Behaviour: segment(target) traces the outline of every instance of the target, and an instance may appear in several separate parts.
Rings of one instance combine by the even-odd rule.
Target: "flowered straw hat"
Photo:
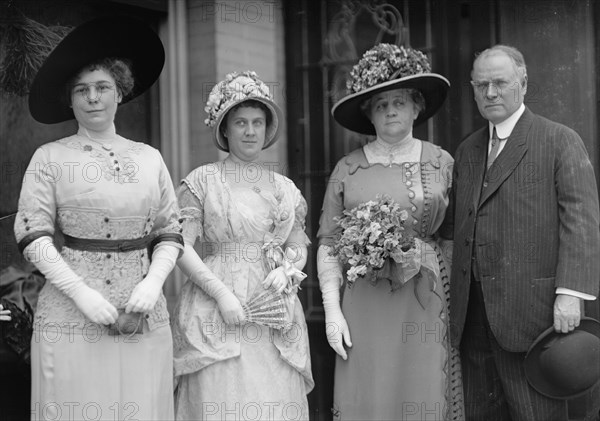
[[[267,85],[260,79],[254,71],[245,71],[240,73],[234,72],[227,74],[225,78],[213,87],[204,110],[208,113],[208,117],[205,121],[206,125],[213,128],[214,139],[217,147],[221,150],[228,152],[229,150],[227,139],[224,137],[220,128],[227,113],[235,106],[245,101],[254,100],[259,102],[265,105],[271,114],[270,124],[266,127],[264,149],[268,148],[276,141],[280,131],[279,121],[283,118],[281,110],[274,102]]]
[[[431,73],[431,66],[425,54],[412,48],[382,43],[367,51],[351,71],[347,84],[348,95],[336,103],[332,110],[332,114],[336,121],[346,128],[359,133],[375,135],[375,129],[368,117],[361,111],[361,104],[370,97],[380,92],[397,89],[415,89],[421,92],[425,100],[425,109],[421,111],[414,124],[418,125],[434,115],[444,102],[450,85],[449,81],[439,74]]]
[[[72,109],[63,99],[66,83],[87,65],[99,59],[115,57],[129,60],[134,80],[133,91],[123,99],[122,104],[126,103],[144,92],[158,79],[165,61],[165,54],[162,42],[154,30],[144,22],[127,16],[111,16],[97,18],[82,24],[66,35],[47,57],[37,73],[30,89],[29,100],[29,110],[34,119],[39,122],[48,124],[57,123],[75,118]]]

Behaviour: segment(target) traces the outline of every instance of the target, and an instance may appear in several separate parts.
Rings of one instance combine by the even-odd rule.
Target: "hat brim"
[[[567,392],[561,388],[561,385],[548,381],[543,374],[540,365],[540,355],[546,344],[556,337],[567,334],[555,332],[554,327],[550,327],[539,336],[531,346],[526,355],[524,362],[525,374],[528,382],[536,391],[545,396],[553,399],[566,400],[574,398],[583,395],[600,383],[600,378],[592,385],[585,389],[574,393]],[[580,326],[576,330],[584,331],[594,335],[600,338],[600,322],[594,319],[586,317],[581,317]]]
[[[129,101],[146,91],[158,78],[162,70],[165,59],[164,47],[158,35],[143,21],[125,16],[96,18],[75,28],[58,44],[46,59],[37,74],[30,89],[29,100],[29,110],[34,119],[41,123],[52,124],[74,119],[73,111],[62,98],[66,95],[66,83],[88,64],[103,58],[116,57],[130,60],[134,83],[133,90],[121,103]]]
[[[376,133],[375,128],[369,119],[364,114],[361,109],[361,104],[370,97],[378,93],[390,90],[399,89],[415,89],[421,92],[425,100],[425,109],[421,111],[413,125],[419,125],[434,115],[443,104],[446,98],[450,85],[449,81],[444,77],[438,74],[432,73],[425,73],[423,74],[413,75],[388,81],[356,93],[346,96],[335,104],[332,110],[332,114],[335,120],[344,127],[348,129],[362,134],[375,135]]]
[[[260,97],[254,97],[250,96],[238,101],[236,101],[228,105],[219,116],[213,129],[213,136],[217,148],[225,152],[229,152],[228,142],[221,132],[220,128],[229,111],[236,106],[247,101],[256,101],[265,105],[271,113],[271,124],[266,128],[265,141],[262,150],[266,149],[274,144],[280,135],[281,127],[280,122],[283,118],[282,112],[278,105],[268,99]]]

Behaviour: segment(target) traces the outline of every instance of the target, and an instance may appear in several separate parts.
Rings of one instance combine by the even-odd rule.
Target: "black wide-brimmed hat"
[[[525,374],[530,385],[541,394],[554,399],[570,399],[584,394],[600,381],[600,323],[593,319],[584,317],[576,329],[568,333],[557,333],[552,326],[541,334],[531,346],[525,358]]]
[[[417,50],[391,44],[379,44],[366,52],[361,59],[353,68],[347,83],[348,95],[336,103],[332,110],[332,115],[337,122],[346,128],[359,133],[372,135],[376,134],[375,128],[368,117],[361,111],[361,104],[367,99],[380,92],[397,89],[414,89],[420,91],[425,100],[425,108],[419,114],[414,124],[418,125],[433,116],[445,101],[450,84],[446,78],[436,73],[431,73],[431,67],[427,58],[423,53]]]
[[[158,35],[144,22],[130,17],[120,16],[96,18],[77,27],[67,35],[50,53],[39,70],[32,84],[29,95],[29,110],[34,119],[42,123],[51,124],[73,119],[74,115],[68,103],[61,99],[65,94],[66,83],[88,64],[100,59],[112,57],[127,59],[131,65],[134,82],[133,91],[123,99],[122,104],[145,92],[158,78],[162,70],[165,59],[164,47]]]

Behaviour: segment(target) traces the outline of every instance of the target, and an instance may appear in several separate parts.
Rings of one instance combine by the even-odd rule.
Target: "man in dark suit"
[[[583,300],[594,300],[598,294],[600,274],[600,245],[598,196],[594,172],[581,138],[573,130],[532,113],[523,103],[527,88],[527,70],[522,54],[513,47],[498,45],[484,51],[475,59],[471,76],[475,100],[481,114],[490,123],[466,138],[457,149],[454,167],[454,248],[451,289],[452,344],[461,350],[467,420],[567,420],[567,402],[544,397],[529,386],[525,378],[523,362],[527,350],[540,333],[553,325],[556,331],[569,332],[579,325]]]

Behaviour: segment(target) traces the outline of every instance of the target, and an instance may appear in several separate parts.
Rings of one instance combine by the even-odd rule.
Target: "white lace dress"
[[[291,295],[287,306],[291,321],[290,329],[284,332],[253,323],[246,323],[240,326],[229,326],[224,323],[215,300],[189,280],[183,287],[174,316],[175,373],[178,377],[176,397],[176,418],[183,420],[220,420],[229,419],[278,420],[285,419],[308,420],[307,394],[314,386],[311,370],[307,329],[302,306],[295,292]],[[306,245],[310,242],[304,233],[304,221],[307,209],[306,202],[292,181],[278,174],[273,174],[278,191],[270,192],[257,189],[232,187],[226,180],[220,162],[198,168],[187,176],[177,193],[184,222],[184,239],[188,244],[197,241],[196,246],[208,267],[244,303],[263,289],[261,283],[269,272],[266,255],[271,245],[280,244],[285,248],[287,238],[292,234]]]
[[[146,315],[143,324],[144,333],[130,338],[109,335],[106,326],[93,324],[77,308],[71,300],[48,281],[41,291],[35,316],[32,344],[32,419],[72,420],[77,419],[129,419],[162,420],[173,418],[172,379],[172,339],[165,297],[161,295],[154,309]],[[32,158],[24,178],[15,225],[16,240],[22,244],[43,233],[54,234],[56,230],[74,238],[119,240],[140,238],[153,234],[180,233],[181,225],[173,187],[168,171],[158,151],[147,145],[116,136],[110,147],[105,148],[79,134],[41,146]],[[118,309],[124,308],[135,285],[141,281],[148,270],[150,262],[147,249],[110,253],[76,250],[63,246],[61,253],[64,260],[91,287],[97,290]]]

